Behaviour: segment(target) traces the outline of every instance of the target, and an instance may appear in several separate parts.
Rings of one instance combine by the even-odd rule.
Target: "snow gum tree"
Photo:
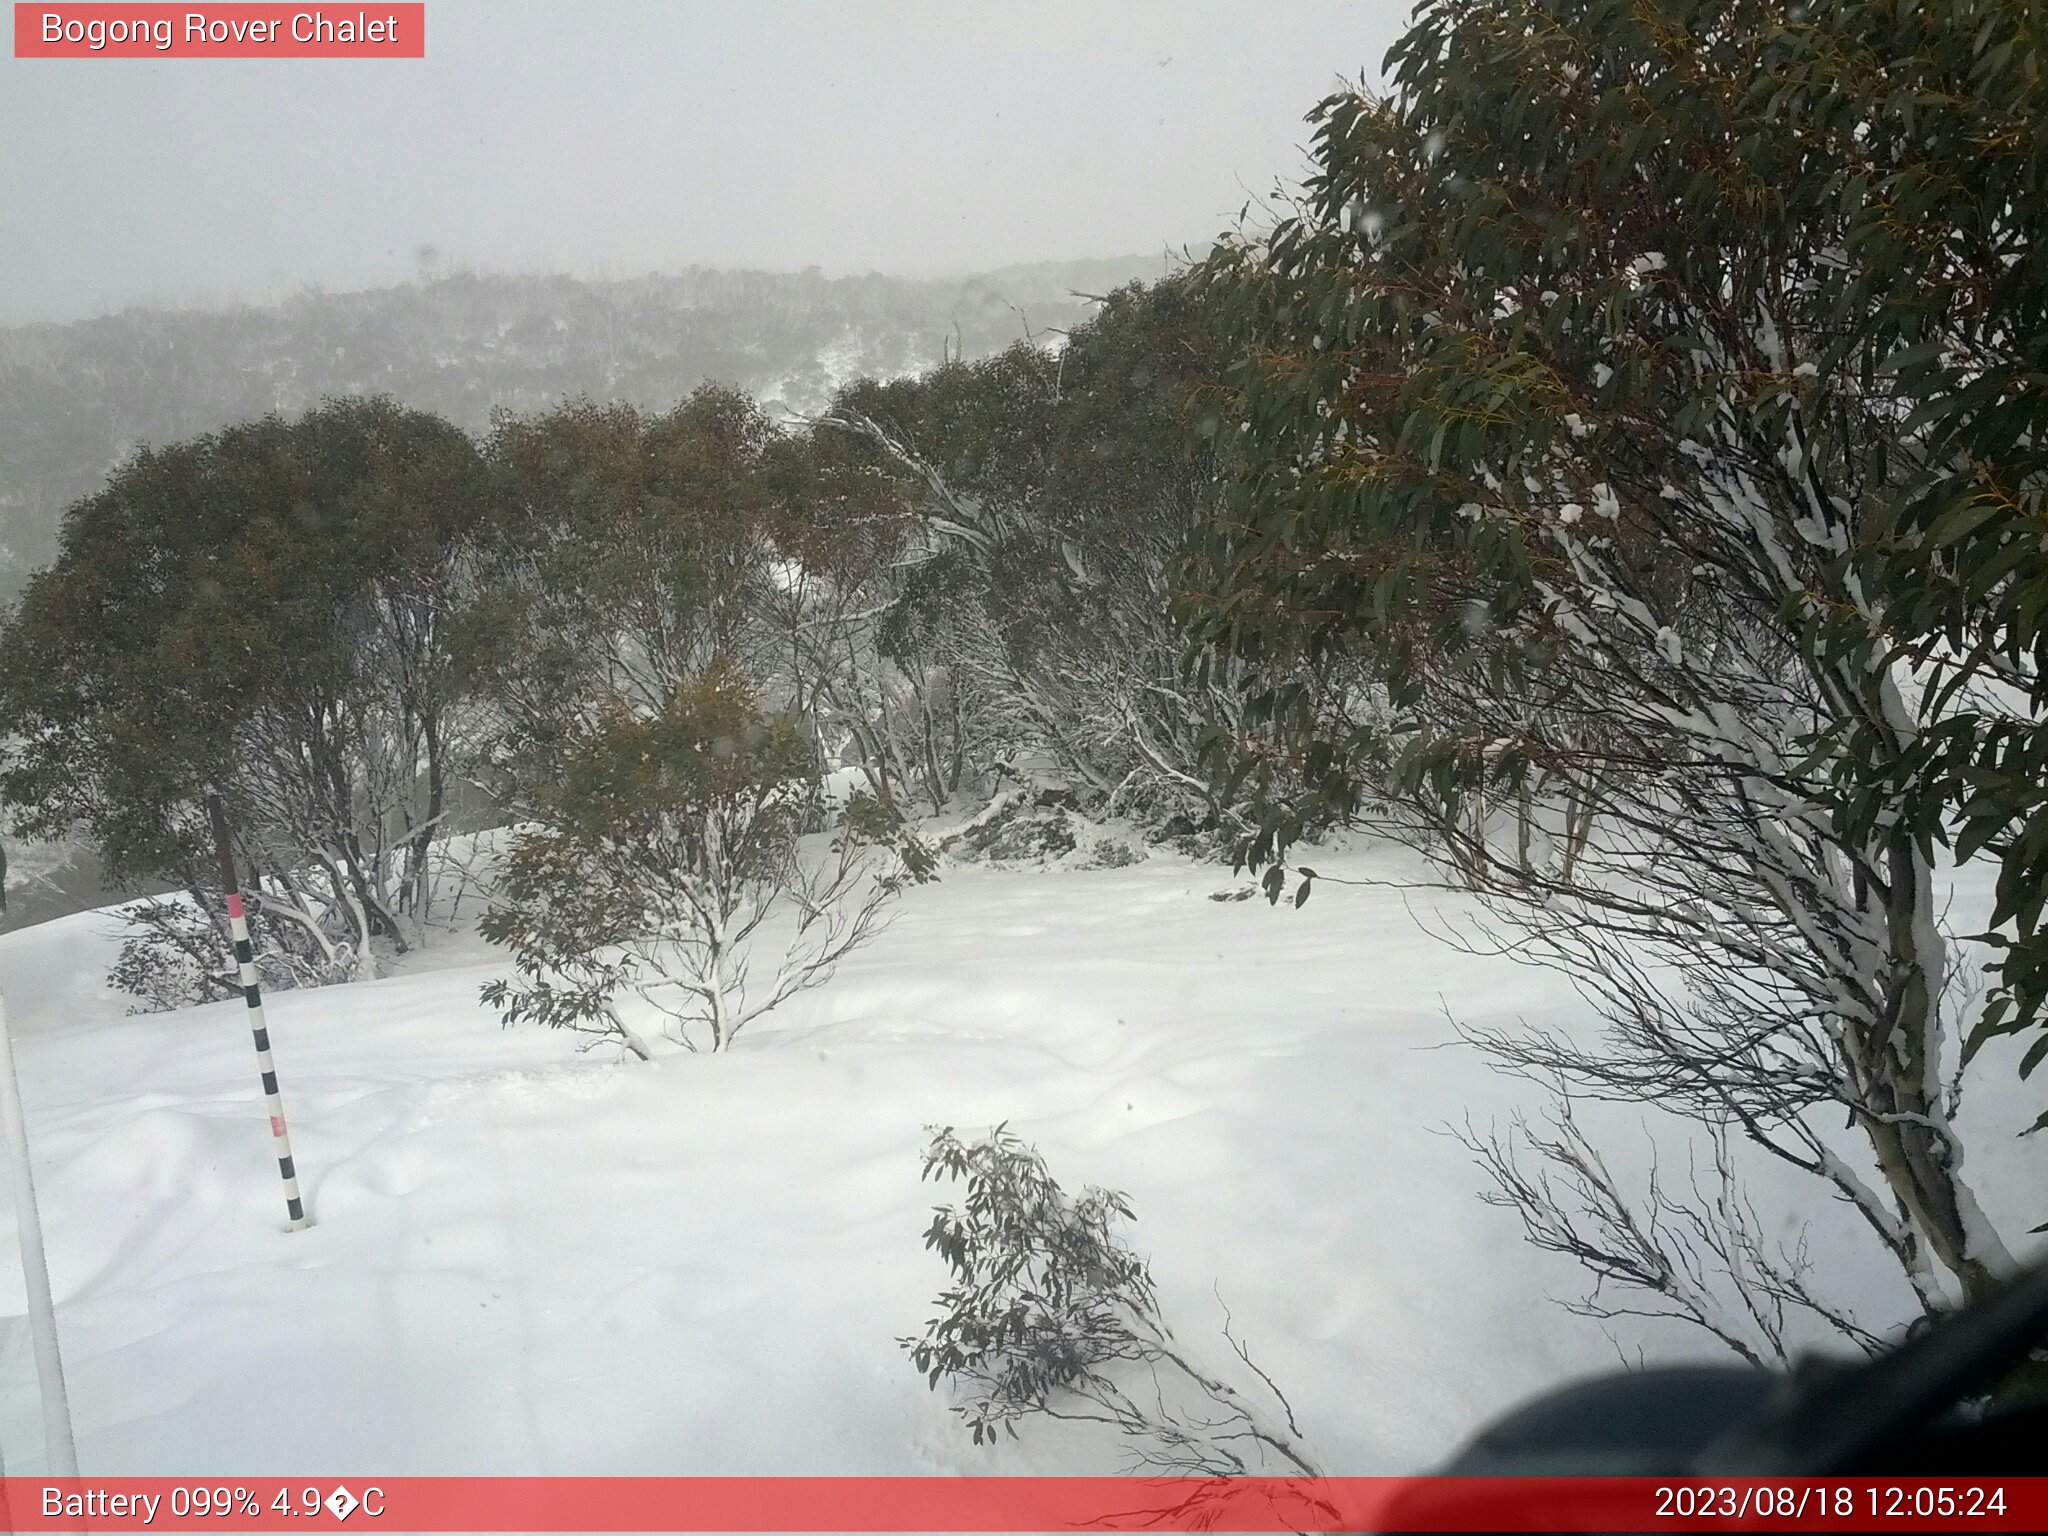
[[[769,639],[756,660],[814,718],[825,743],[847,764],[859,768],[876,794],[896,803],[941,809],[986,773],[994,746],[989,690],[961,667],[956,643],[966,564],[930,543],[896,476],[870,445],[843,431],[823,429],[785,435],[769,446],[762,469],[775,562],[772,579],[763,584],[758,618]]]
[[[484,581],[457,627],[464,674],[486,719],[493,786],[513,808],[556,773],[556,753],[621,710],[652,717],[713,663],[740,655],[770,554],[756,472],[771,429],[752,402],[730,389],[706,386],[666,414],[579,401],[532,417],[502,417],[485,446],[496,504],[484,553]]]
[[[501,420],[487,449],[501,503],[485,558],[486,583],[462,626],[466,673],[488,725],[490,776],[520,823],[485,934],[512,948],[519,976],[484,991],[506,1018],[576,1029],[649,1057],[639,1021],[651,1014],[682,1045],[719,1051],[766,1011],[828,978],[840,958],[871,937],[901,882],[929,874],[929,861],[883,801],[865,797],[846,809],[832,834],[821,776],[817,686],[789,658],[773,614],[778,594],[802,574],[779,548],[763,463],[775,434],[750,400],[708,385],[667,414],[577,403],[536,418]]]
[[[291,421],[271,417],[162,450],[145,450],[118,469],[104,490],[69,509],[58,561],[32,580],[0,636],[0,729],[15,742],[0,787],[20,830],[36,836],[80,836],[116,880],[176,888],[190,900],[149,904],[118,977],[160,1006],[233,991],[221,899],[197,797],[208,787],[223,793],[253,882],[253,917],[273,984],[374,975],[375,948],[407,949],[430,916],[430,849],[444,826],[459,745],[445,626],[458,601],[483,500],[479,463],[468,438],[442,420],[379,400],[343,400]]]
[[[2022,1025],[2039,987],[1984,1005],[1980,963],[1942,926],[1940,843],[1961,825],[2005,850],[2007,942],[2037,942],[2039,795],[1982,770],[1991,742],[2040,744],[2041,468],[2013,358],[2041,334],[2032,294],[2003,309],[2032,256],[2041,139],[2029,113],[2042,40],[2016,7],[1601,0],[1431,0],[1389,56],[1391,95],[1338,94],[1314,113],[1316,171],[1276,229],[1223,246],[1202,274],[1206,294],[1242,344],[1227,427],[1229,495],[1186,575],[1183,612],[1205,657],[1254,669],[1244,725],[1211,738],[1224,785],[1262,801],[1261,830],[1246,851],[1279,890],[1287,845],[1318,815],[1372,815],[1427,847],[1488,900],[1492,939],[1576,977],[1607,1028],[1598,1042],[1518,1032],[1480,1042],[1563,1095],[1554,1132],[1473,1138],[1532,1240],[1580,1259],[1601,1281],[1588,1310],[1669,1314],[1706,1327],[1751,1359],[1782,1357],[1798,1321],[1875,1342],[1758,1224],[1737,1187],[1729,1137],[1807,1172],[1857,1213],[1928,1312],[1990,1292],[2013,1262],[1970,1181],[1958,1117],[1970,1041]],[[1569,1114],[1580,1097],[1660,1104],[1700,1124],[1713,1150],[1693,1188],[1625,1189]],[[1980,154],[2025,162],[2019,180],[1993,175]]]
[[[905,656],[932,655],[944,666],[954,695],[974,700],[981,735],[996,745],[1045,755],[1088,795],[1117,809],[1207,802],[1196,750],[1206,722],[1235,708],[1230,691],[1193,686],[1181,667],[1182,642],[1169,614],[1169,576],[1214,485],[1213,418],[1208,394],[1220,380],[1220,361],[1184,279],[1110,294],[1099,314],[1054,347],[1023,344],[978,364],[953,363],[917,379],[856,385],[841,394],[820,430],[849,433],[873,452],[909,514],[889,600],[887,642]]]
[[[1997,989],[1970,1044],[2004,1035],[2025,1037],[2024,1073],[2048,1058],[2048,691],[2048,542],[2038,536],[2048,485],[2048,394],[2040,386],[2043,335],[2048,335],[2048,254],[2038,237],[2048,178],[2048,151],[2039,132],[2041,79],[2048,66],[2048,28],[2038,10],[1979,1],[1950,7],[1897,7],[1861,0],[1833,5],[1779,35],[1767,105],[1795,135],[1828,151],[1800,157],[1781,196],[1839,209],[1842,262],[1829,266],[1822,290],[1839,312],[1858,316],[1855,360],[1890,378],[1911,430],[1889,497],[1872,497],[1870,534],[1852,552],[1865,583],[1888,594],[1884,638],[1921,669],[1928,687],[1969,705],[1944,711],[1906,752],[1887,786],[1929,827],[1959,821],[1958,851],[1987,848],[1999,856]],[[1842,785],[1841,810],[1860,825],[1887,814],[1888,797],[1862,795],[1853,776]],[[1821,635],[1855,638],[1861,626],[1854,610],[1836,610]],[[1855,762],[1866,747],[1862,730],[1849,734],[1836,761]]]

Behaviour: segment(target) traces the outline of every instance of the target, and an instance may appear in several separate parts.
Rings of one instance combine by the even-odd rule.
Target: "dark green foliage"
[[[142,451],[98,494],[70,510],[59,562],[36,577],[10,620],[0,662],[0,709],[26,740],[9,765],[6,792],[31,832],[56,832],[75,819],[104,826],[116,874],[156,873],[162,827],[122,812],[153,812],[200,783],[226,780],[237,728],[255,711],[336,701],[351,688],[363,613],[392,587],[442,559],[449,544],[473,527],[479,504],[469,443],[436,419],[372,402],[337,402],[294,423],[272,418],[169,449]]]
[[[516,832],[497,900],[479,926],[486,937],[513,950],[520,980],[491,982],[481,994],[510,1024],[526,1020],[617,1040],[644,1057],[648,1048],[619,1004],[637,998],[692,1049],[699,1030],[711,1050],[724,1049],[746,1026],[797,992],[825,981],[840,958],[869,937],[897,889],[932,877],[932,856],[885,807],[856,798],[822,856],[805,851],[804,834],[823,819],[814,738],[800,716],[763,714],[736,673],[718,665],[672,691],[659,710],[646,715],[618,700],[556,745],[551,777],[530,781],[524,793],[533,824]],[[779,908],[792,912],[795,932],[780,944],[766,978],[753,974],[755,930]]]
[[[223,790],[258,873],[297,882],[316,863],[337,909],[359,902],[373,931],[402,945],[397,910],[421,911],[424,852],[438,828],[450,768],[443,726],[455,689],[441,641],[460,552],[484,509],[477,459],[468,438],[440,420],[377,400],[334,401],[294,422],[272,417],[166,449],[142,451],[66,517],[59,561],[31,582],[0,640],[0,717],[15,745],[0,786],[20,831],[41,836],[82,835],[117,881],[166,881],[200,893],[210,866],[193,799],[202,786]],[[345,936],[360,955],[371,933]],[[299,893],[271,893],[303,909]]]
[[[2039,8],[1984,0],[1924,8],[1844,0],[1815,10],[1807,25],[1786,30],[1767,102],[1796,133],[1831,146],[1782,191],[1789,205],[1810,198],[1835,211],[1848,259],[1829,296],[1862,321],[1840,365],[1892,377],[1909,415],[1915,452],[1872,511],[1872,535],[1856,552],[1859,575],[1888,594],[1887,637],[1928,668],[1931,688],[1956,690],[1975,704],[1928,733],[1888,786],[1928,828],[1960,823],[1959,853],[1987,847],[2002,859],[1995,922],[2011,926],[2000,970],[2005,984],[1972,1044],[2048,1021],[2048,673],[2048,542],[2040,534],[2048,493],[2048,256],[2038,236],[2048,199],[2048,141],[2041,111],[2048,25]],[[1883,795],[1845,784],[1844,813],[1863,822],[1887,814]],[[2031,1043],[2022,1070],[2048,1060],[2048,1034]]]
[[[893,657],[940,653],[982,691],[995,743],[1047,755],[1095,795],[1127,795],[1143,784],[1198,797],[1192,749],[1210,702],[1190,696],[1179,670],[1180,645],[1167,614],[1167,573],[1196,525],[1214,478],[1214,450],[1201,431],[1222,366],[1200,308],[1184,280],[1118,290],[1056,350],[1023,344],[980,364],[951,364],[913,380],[859,384],[840,395],[831,418],[873,439],[882,470],[896,478],[929,546],[892,598],[882,643]]]
[[[1132,1466],[1182,1478],[1245,1475],[1279,1462],[1293,1475],[1322,1476],[1284,1395],[1225,1324],[1224,1343],[1257,1382],[1240,1384],[1200,1366],[1164,1323],[1148,1263],[1129,1248],[1118,1229],[1134,1217],[1125,1195],[1092,1187],[1070,1195],[1052,1178],[1041,1155],[999,1125],[980,1141],[965,1142],[950,1128],[935,1130],[925,1154],[923,1178],[965,1181],[965,1203],[936,1209],[924,1243],[946,1263],[952,1277],[922,1335],[899,1341],[932,1388],[951,1387],[956,1411],[978,1444],[991,1444],[1032,1414],[1087,1424],[1121,1438]],[[1162,1522],[1199,1520],[1200,1494],[1159,1513]],[[1320,1506],[1310,1518],[1329,1518],[1334,1512]]]
[[[1999,854],[2004,994],[1982,1017],[1976,1040],[2038,1022],[2048,984],[2048,725],[2048,547],[2042,544],[2048,269],[2036,247],[2048,153],[2039,125],[2044,23],[2032,10],[1988,0],[1929,7],[1837,0],[1799,6],[1678,0],[1434,0],[1388,57],[1392,96],[1335,95],[1314,113],[1316,166],[1296,218],[1211,260],[1200,284],[1236,343],[1228,505],[1187,577],[1183,613],[1205,653],[1278,674],[1253,700],[1251,728],[1212,736],[1226,793],[1241,785],[1265,804],[1254,860],[1273,859],[1319,814],[1351,812],[1373,783],[1424,796],[1446,811],[1561,770],[1588,739],[1552,686],[1557,596],[1581,579],[1559,556],[1557,524],[1581,516],[1597,559],[1619,568],[1689,656],[1766,632],[1812,680],[1818,713],[1787,750],[1800,795],[1825,805],[1843,842],[1947,840]],[[1710,549],[1678,510],[1703,494],[1702,444],[1752,464],[1758,504],[1778,507],[1747,549]],[[1550,709],[1548,731],[1495,731],[1446,713],[1446,700],[1484,694]],[[1931,690],[1904,721],[1876,680],[1916,662]],[[1629,744],[1647,764],[1669,753],[1647,737]]]
[[[506,1019],[612,1034],[620,991],[666,979],[657,963],[658,948],[669,935],[714,927],[733,916],[720,901],[722,889],[749,890],[781,880],[795,852],[808,804],[803,792],[785,789],[810,766],[811,748],[798,722],[764,720],[728,678],[673,696],[660,714],[644,719],[621,707],[561,746],[551,776],[528,787],[536,826],[515,835],[497,902],[479,925],[484,936],[513,950],[523,983],[493,982],[482,994]],[[727,1019],[711,1007],[714,1048],[723,1043]]]
[[[1015,1438],[1017,1419],[1046,1410],[1049,1401],[1086,1383],[1111,1364],[1153,1358],[1159,1332],[1156,1290],[1144,1260],[1131,1252],[1114,1228],[1133,1214],[1123,1194],[1091,1188],[1071,1197],[1053,1180],[1037,1151],[998,1126],[981,1142],[963,1143],[950,1128],[936,1131],[924,1158],[924,1178],[966,1181],[964,1206],[936,1210],[924,1244],[947,1264],[954,1281],[937,1299],[941,1310],[920,1338],[902,1340],[913,1364],[935,1389],[945,1381],[962,1393],[955,1407],[979,1445],[1005,1431]]]
[[[730,389],[707,386],[667,413],[649,416],[628,406],[576,402],[531,418],[500,418],[485,449],[497,509],[483,553],[484,582],[460,621],[455,648],[468,682],[490,708],[490,745],[504,794],[516,803],[530,783],[547,784],[556,770],[555,757],[615,703],[654,712],[714,662],[736,656],[748,602],[757,595],[765,532],[756,470],[770,431],[754,404]]]
[[[737,390],[707,385],[661,416],[580,401],[531,419],[501,418],[486,449],[500,510],[483,553],[484,579],[458,640],[499,794],[530,824],[515,836],[503,889],[483,931],[514,950],[521,978],[485,989],[505,1017],[577,1029],[648,1054],[632,1016],[639,1007],[684,1044],[723,1049],[751,1021],[828,976],[839,958],[869,937],[899,885],[931,876],[931,859],[889,808],[857,799],[824,850],[805,851],[804,839],[831,821],[821,779],[820,684],[782,611],[788,589],[881,559],[862,514],[876,501],[870,475],[858,464],[798,453]],[[793,915],[795,934],[775,949],[768,975],[752,975],[755,930],[777,909]]]

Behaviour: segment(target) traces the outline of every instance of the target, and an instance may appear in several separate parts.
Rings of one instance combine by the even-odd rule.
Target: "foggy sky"
[[[1303,169],[1304,113],[1342,77],[1373,74],[1406,13],[1405,0],[428,0],[425,60],[0,60],[0,322],[75,318],[138,303],[205,303],[398,282],[435,266],[619,276],[688,264],[941,275],[1034,260],[1149,253],[1208,240],[1252,195]]]

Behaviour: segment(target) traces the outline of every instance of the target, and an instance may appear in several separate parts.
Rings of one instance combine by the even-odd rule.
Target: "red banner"
[[[14,49],[16,58],[419,58],[425,57],[425,5],[422,0],[344,4],[206,3],[183,5],[152,3],[20,3],[14,5]]]
[[[2048,1529],[2048,1477],[1923,1479],[1449,1478],[386,1478],[349,1476],[317,1478],[4,1480],[6,1530],[181,1531],[367,1530],[372,1531],[675,1532],[1456,1531],[2015,1531]]]

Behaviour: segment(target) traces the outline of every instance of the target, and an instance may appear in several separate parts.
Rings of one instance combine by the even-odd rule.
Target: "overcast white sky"
[[[354,289],[414,276],[425,245],[448,261],[485,269],[619,275],[685,264],[942,274],[1041,259],[1148,253],[1208,239],[1256,192],[1301,170],[1305,111],[1342,76],[1373,73],[1409,9],[1407,0],[428,0],[425,60],[0,60],[0,321],[74,318],[136,303],[209,303],[312,286]]]

